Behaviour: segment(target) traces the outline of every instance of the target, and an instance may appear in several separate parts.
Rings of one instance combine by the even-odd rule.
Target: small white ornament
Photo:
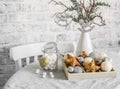
[[[54,78],[54,75],[51,75],[51,78]]]
[[[106,54],[101,52],[100,54],[99,52],[98,59],[105,59],[103,58],[108,56]]]
[[[83,72],[83,68],[78,66],[77,65],[74,69],[74,72],[77,73],[82,73]]]
[[[81,63],[84,62],[84,58],[82,57],[78,57],[78,61]]]
[[[40,74],[40,69],[37,69],[36,72],[36,74]]]
[[[47,77],[47,73],[45,72],[44,71],[42,77],[45,78]]]
[[[101,70],[106,71],[104,72],[108,72],[112,70],[112,66],[111,62],[107,61],[106,61],[102,63],[101,66]]]
[[[44,78],[46,78],[46,75],[41,76]]]
[[[95,59],[97,59],[99,54],[97,51],[94,51],[90,53],[89,56]]]
[[[72,73],[74,70],[75,69],[71,66],[68,67],[68,72]]]
[[[52,72],[48,73],[51,75],[54,73]]]
[[[86,57],[88,58],[85,58],[84,62],[87,63],[91,63],[93,59],[90,57]]]
[[[53,72],[51,72],[49,73],[51,78],[54,78],[54,76]]]

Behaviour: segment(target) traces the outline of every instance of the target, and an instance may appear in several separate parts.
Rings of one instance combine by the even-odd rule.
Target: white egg
[[[101,66],[101,70],[107,72],[111,71],[112,70],[112,66],[111,62],[107,61],[106,61],[102,63]]]
[[[93,59],[90,57],[86,57],[88,58],[85,58],[84,62],[87,63],[91,63]]]

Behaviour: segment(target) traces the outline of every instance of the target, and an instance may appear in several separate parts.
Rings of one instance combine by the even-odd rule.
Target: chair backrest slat
[[[45,43],[34,43],[36,44],[31,44],[23,45],[11,48],[10,51],[10,58],[14,59],[12,60],[17,60],[23,58],[29,57],[32,56],[39,55],[43,52],[41,50]]]

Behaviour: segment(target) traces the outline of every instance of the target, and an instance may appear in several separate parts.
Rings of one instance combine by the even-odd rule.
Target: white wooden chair
[[[29,44],[17,46],[10,49],[10,58],[15,61],[16,66],[16,70],[17,70],[31,63],[30,61],[32,58],[34,62],[37,61],[38,57],[39,56],[43,54],[42,51],[41,51],[45,43],[36,43],[32,44]],[[26,64],[23,64],[24,63]]]
[[[22,45],[10,48],[10,58],[15,61],[16,66],[16,70],[17,70],[31,63],[30,60],[30,59],[34,59],[34,61],[38,61],[37,60],[40,55],[43,55],[42,49],[45,47],[43,46],[47,43],[33,43],[35,44],[30,44]],[[57,46],[60,53],[63,54],[68,53],[66,52],[74,53],[74,48],[75,50],[74,43],[66,42],[60,42],[56,44],[58,45]],[[24,63],[25,60],[25,65]]]

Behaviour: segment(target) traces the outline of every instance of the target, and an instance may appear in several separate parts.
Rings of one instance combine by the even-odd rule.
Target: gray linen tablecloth
[[[113,62],[112,63],[117,72],[117,76],[114,78],[100,78],[88,79],[72,81],[67,80],[66,76],[65,76],[64,72],[61,68],[61,65],[58,70],[54,72],[55,76],[55,78],[51,79],[53,78],[41,78],[41,76],[36,74],[35,75],[35,70],[39,68],[40,68],[38,63],[34,63],[30,65],[29,65],[22,69],[16,72],[8,81],[3,88],[4,89],[120,89],[120,53],[117,51],[112,51],[112,52],[109,50],[105,50],[105,51],[113,60]]]

